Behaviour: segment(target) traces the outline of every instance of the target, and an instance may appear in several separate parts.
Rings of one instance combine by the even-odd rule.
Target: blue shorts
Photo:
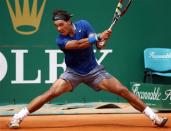
[[[102,65],[98,65],[87,74],[85,75],[79,74],[70,68],[67,68],[65,72],[60,76],[60,78],[66,80],[70,82],[72,86],[72,90],[74,90],[79,84],[83,83],[89,86],[95,90],[97,91],[101,90],[101,89],[97,87],[97,84],[103,80],[104,79],[109,79],[113,77],[113,76],[106,71]]]

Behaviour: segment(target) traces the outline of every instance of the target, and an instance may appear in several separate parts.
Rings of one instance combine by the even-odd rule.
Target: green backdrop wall
[[[56,46],[55,39],[58,34],[55,29],[51,18],[53,10],[57,8],[64,9],[74,14],[73,21],[81,19],[86,19],[93,25],[97,32],[100,32],[107,28],[111,23],[111,19],[118,0],[87,0],[85,1],[77,0],[17,0],[0,0],[0,104],[27,103],[36,96],[39,95],[49,88],[54,80],[63,72],[63,55]],[[113,30],[113,33],[105,49],[101,51],[96,50],[97,59],[102,63],[109,72],[120,80],[125,85],[129,87],[129,83],[132,81],[136,81],[143,82],[143,76],[144,65],[143,60],[143,52],[145,48],[152,47],[160,47],[171,48],[171,17],[170,10],[171,0],[134,0],[128,12],[117,24]],[[103,91],[98,93],[89,88],[85,85],[81,84],[73,93],[68,93],[52,101],[57,103],[78,102],[105,101],[114,101],[119,102],[124,100],[117,96]],[[32,30],[36,32],[27,33]],[[31,11],[31,15],[27,13]]]

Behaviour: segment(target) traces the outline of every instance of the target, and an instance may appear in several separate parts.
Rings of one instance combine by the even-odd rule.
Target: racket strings
[[[121,13],[123,6],[121,2],[119,2],[117,6],[114,14],[112,22],[113,21],[118,20],[120,18],[122,11]]]
[[[121,10],[123,6],[122,3],[119,2],[116,9],[116,13],[119,15],[121,15]]]
[[[121,16],[125,14],[125,13],[129,7],[132,1],[133,0],[123,0],[122,3],[122,7],[120,11],[121,11]]]
[[[117,6],[114,14],[113,19],[112,21],[117,20],[123,15],[124,15],[125,11],[126,12],[130,5],[132,1],[133,0],[120,0]]]

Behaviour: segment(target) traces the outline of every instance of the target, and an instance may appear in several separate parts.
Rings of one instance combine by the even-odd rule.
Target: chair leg
[[[151,72],[150,75],[150,83],[153,83],[153,76]]]
[[[143,82],[146,83],[146,76],[147,78],[146,74],[144,74],[144,78]]]

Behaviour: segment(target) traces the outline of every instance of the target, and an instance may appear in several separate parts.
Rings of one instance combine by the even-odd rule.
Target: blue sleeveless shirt
[[[84,75],[88,73],[98,65],[96,60],[95,55],[93,51],[93,46],[91,46],[87,48],[83,49],[65,50],[65,46],[68,41],[73,40],[79,40],[85,38],[87,38],[90,34],[95,33],[95,32],[91,25],[85,20],[80,20],[78,21],[77,21],[73,24],[75,28],[75,35],[72,37],[68,36],[64,36],[60,34],[57,38],[56,41],[56,42],[60,49],[64,52],[65,56],[65,60],[66,66],[72,69],[76,72]]]

